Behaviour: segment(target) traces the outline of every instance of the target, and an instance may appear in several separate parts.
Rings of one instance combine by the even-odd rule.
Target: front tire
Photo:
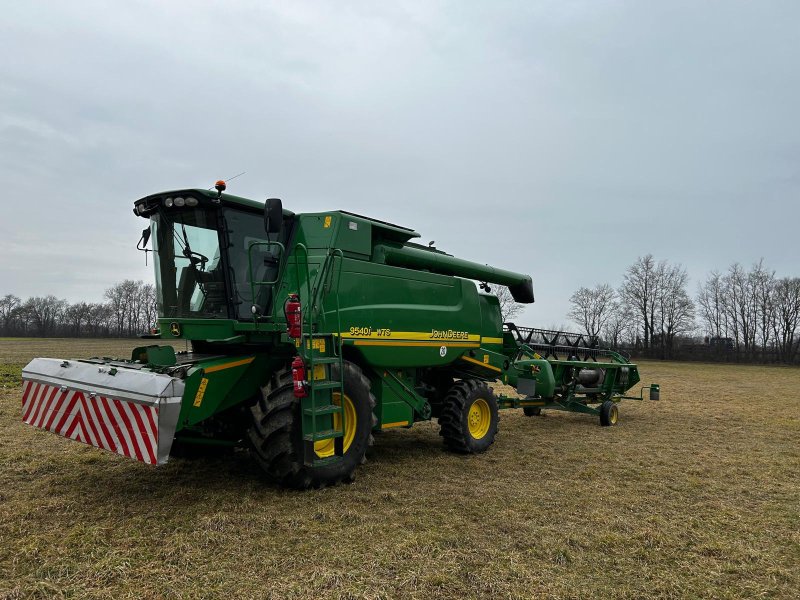
[[[484,452],[494,441],[498,427],[499,412],[496,398],[487,384],[477,380],[461,380],[452,386],[444,399],[441,414],[439,418],[440,434],[444,439],[445,446],[450,450],[461,453],[475,453]]]
[[[524,415],[529,417],[534,416],[540,416],[541,414],[541,408],[539,407],[523,407],[523,409]]]
[[[377,421],[374,415],[375,398],[370,391],[369,381],[356,364],[344,362],[345,450],[341,459],[330,465],[318,467],[310,467],[304,464],[301,412],[301,401],[293,393],[291,371],[287,369],[276,373],[269,385],[262,388],[262,396],[250,409],[252,421],[248,433],[252,454],[268,478],[281,485],[299,489],[323,487],[353,480],[355,468],[366,461],[365,454],[367,447],[373,443],[371,431]],[[324,458],[329,455],[326,444],[318,442],[317,456]],[[331,365],[332,378],[338,378],[338,365]],[[342,401],[338,393],[334,391],[334,400]]]

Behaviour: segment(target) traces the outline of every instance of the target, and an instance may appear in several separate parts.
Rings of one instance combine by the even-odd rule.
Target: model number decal
[[[349,332],[350,336],[359,337],[391,337],[391,330],[387,328],[374,329],[371,327],[350,327]]]
[[[469,339],[469,333],[465,331],[443,330],[435,330],[435,329],[431,331],[430,339],[442,339],[465,340]]]

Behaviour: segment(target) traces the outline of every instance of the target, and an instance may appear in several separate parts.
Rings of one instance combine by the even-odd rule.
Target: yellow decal
[[[482,337],[480,342],[487,344],[502,344],[504,339],[500,338],[486,337]]]
[[[471,337],[469,333],[465,331],[443,330],[437,330],[433,329],[435,330],[431,330],[430,339],[446,339],[463,340],[467,340]]]
[[[461,356],[461,359],[483,367],[492,370],[499,372],[502,372],[502,369],[499,368],[490,364],[486,364],[474,359],[467,356]]]
[[[194,408],[200,408],[209,380],[206,378],[202,378],[195,397],[193,404]]]
[[[205,373],[210,373],[245,365],[249,364],[253,361],[255,357],[251,357],[249,358],[235,361],[209,367],[204,368]]]
[[[313,349],[318,350],[322,353],[326,353],[325,352],[326,347],[324,339],[314,339],[313,342]],[[310,340],[306,340],[306,349],[312,349],[312,344]],[[299,340],[297,344],[299,348]]]
[[[381,341],[377,340],[361,340],[359,339],[354,341],[354,345],[359,346],[374,346],[397,347],[420,347],[439,348],[443,346],[450,348],[479,348],[479,343],[461,342],[446,342],[436,341],[432,342],[420,341],[399,341],[385,340]]]
[[[408,426],[409,422],[407,421],[402,421],[398,422],[394,422],[382,424],[381,428],[386,429],[395,427],[399,427]]]
[[[331,216],[325,216],[324,223],[324,228],[329,228],[331,224]]]
[[[483,356],[483,363],[485,364],[489,364],[489,355],[485,354]]]
[[[325,366],[323,365],[314,365],[314,381],[322,380],[326,379]]]
[[[422,341],[429,341],[437,345],[441,345],[440,340],[451,341],[466,341],[479,343],[481,339],[480,335],[464,332],[433,330],[430,332],[422,332],[396,331],[386,328],[375,328],[367,326],[357,327],[350,327],[348,331],[341,334],[342,339],[383,338]]]

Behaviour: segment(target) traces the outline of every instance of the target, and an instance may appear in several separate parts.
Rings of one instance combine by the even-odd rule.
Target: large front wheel
[[[355,468],[364,462],[366,449],[373,441],[371,431],[376,422],[374,415],[375,399],[370,390],[369,381],[356,364],[344,362],[344,398],[337,392],[333,394],[333,403],[343,405],[344,421],[344,453],[341,459],[325,466],[311,467],[304,464],[300,400],[293,395],[291,371],[287,369],[276,374],[270,384],[262,389],[262,397],[251,408],[252,421],[248,432],[251,445],[251,452],[269,479],[285,486],[302,489],[332,485],[345,481],[352,481]],[[334,453],[333,440],[322,440],[315,443],[316,458],[331,458]],[[332,365],[332,378],[338,378],[338,365]],[[334,428],[341,428],[341,418],[337,415],[334,421]]]

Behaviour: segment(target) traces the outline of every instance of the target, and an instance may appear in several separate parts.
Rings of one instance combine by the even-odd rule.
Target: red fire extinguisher
[[[284,310],[287,323],[287,333],[290,338],[301,338],[301,325],[302,321],[301,306],[299,295],[295,293],[291,293],[284,306]]]
[[[307,396],[307,390],[305,378],[305,365],[301,357],[298,354],[293,360],[291,365],[293,384],[293,392],[295,397],[302,398]]]

